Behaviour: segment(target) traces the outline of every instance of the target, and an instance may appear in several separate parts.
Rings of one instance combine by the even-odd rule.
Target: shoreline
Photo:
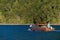
[[[31,24],[0,24],[1,25],[33,25]],[[50,24],[53,25],[60,25],[60,24]]]

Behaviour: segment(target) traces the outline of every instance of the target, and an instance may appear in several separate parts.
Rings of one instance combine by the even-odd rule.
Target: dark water
[[[35,32],[26,30],[29,28],[29,25],[0,25],[0,40],[60,40],[60,31],[56,31],[52,32],[53,31],[49,32],[41,32],[37,31]],[[57,29],[55,30],[60,30],[60,27],[56,25],[57,26],[53,26]]]

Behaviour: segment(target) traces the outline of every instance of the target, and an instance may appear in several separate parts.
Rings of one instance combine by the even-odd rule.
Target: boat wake
[[[56,32],[60,32],[60,30],[53,30]]]
[[[32,31],[30,28],[26,30],[31,31]]]

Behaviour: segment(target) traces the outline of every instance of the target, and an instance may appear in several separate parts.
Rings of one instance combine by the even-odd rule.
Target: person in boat
[[[33,23],[35,23],[31,26],[34,27],[36,27],[34,28],[38,27],[37,23],[34,17],[33,19]]]

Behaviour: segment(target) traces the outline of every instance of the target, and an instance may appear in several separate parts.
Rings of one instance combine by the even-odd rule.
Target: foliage
[[[44,22],[50,21],[51,23],[55,23],[59,22],[60,18],[59,20],[60,16],[60,0],[0,0],[0,20],[1,18],[0,23],[8,23],[12,24],[10,23],[16,24],[14,23],[19,24],[32,24],[34,20],[33,18],[35,18],[36,22],[42,22],[46,21]]]

